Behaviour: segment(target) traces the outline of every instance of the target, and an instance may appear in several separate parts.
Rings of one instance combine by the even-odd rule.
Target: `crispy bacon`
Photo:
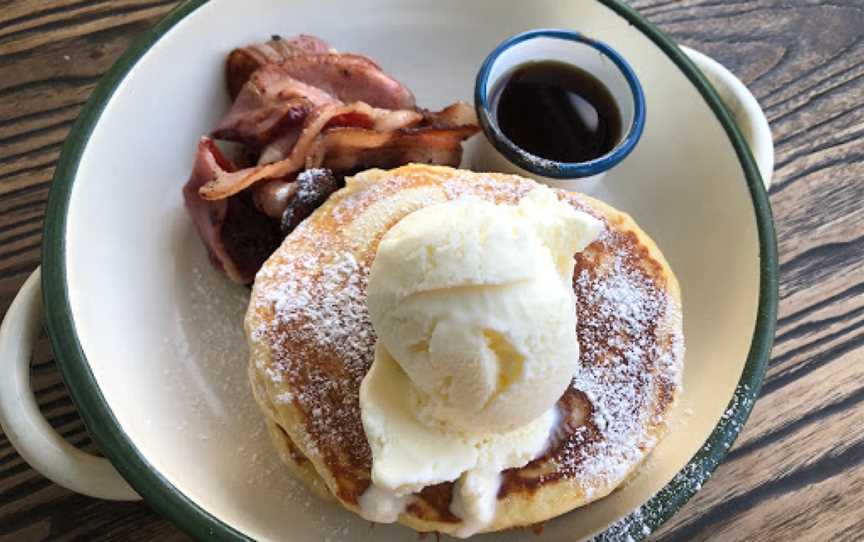
[[[424,118],[421,126],[438,127],[453,127],[478,126],[478,122],[475,110],[470,104],[462,101],[458,101],[437,112],[422,110]]]
[[[461,142],[478,131],[476,126],[465,126],[448,128],[426,127],[399,129],[387,132],[380,132],[359,128],[334,128],[327,131],[319,140],[307,159],[307,167],[321,167],[336,171],[354,171],[373,167],[390,168],[409,163],[421,163],[456,166],[461,162],[462,152]]]
[[[412,92],[399,82],[385,73],[373,62],[365,56],[350,54],[304,54],[287,57],[278,67],[288,76],[318,88],[346,103],[358,101],[364,102],[374,107],[388,109],[415,109],[415,101]]]
[[[228,113],[221,121],[212,134],[215,138],[241,142],[254,147],[261,147],[270,143],[282,133],[294,126],[301,124],[311,110],[326,104],[339,102],[332,95],[320,89],[288,76],[277,65],[266,65],[255,72],[243,87]]]
[[[217,268],[223,271],[233,280],[238,280],[240,275],[227,253],[221,238],[221,233],[228,207],[227,201],[205,201],[198,194],[199,188],[222,173],[235,170],[232,163],[224,157],[211,138],[202,137],[199,142],[191,175],[183,189],[184,202],[200,236],[208,250],[211,261]]]
[[[326,54],[331,52],[330,45],[315,36],[301,35],[286,39],[275,36],[272,40],[265,43],[254,44],[241,48],[234,49],[229,55],[226,64],[226,76],[228,89],[232,100],[236,98],[244,85],[255,71],[267,64],[277,64],[296,54]]]
[[[375,62],[362,55],[338,53],[318,38],[303,35],[288,39],[278,38],[232,51],[227,60],[226,73],[233,105],[211,135],[236,147],[236,162],[227,159],[209,136],[200,140],[192,174],[183,189],[184,201],[214,265],[238,283],[251,283],[258,269],[286,235],[337,190],[345,175],[371,167],[389,168],[412,162],[458,166],[462,156],[461,142],[479,130],[473,108],[460,101],[438,112],[417,109],[411,91],[381,70]]]
[[[410,109],[415,107],[413,94],[403,85],[383,72],[376,62],[363,55],[334,52],[324,41],[314,37],[301,35],[295,38],[274,40],[263,44],[252,45],[232,51],[227,59],[226,70],[229,93],[233,101],[256,71],[266,66],[279,66],[284,75],[318,88],[345,102],[363,101],[375,107],[394,109]]]
[[[389,111],[366,107],[366,104],[351,104],[347,106],[338,103],[330,104],[332,108],[319,107],[314,113],[319,119],[323,116],[335,114],[327,122],[326,127],[337,126],[360,126],[385,131],[409,126],[421,122],[424,118],[423,114],[413,110]],[[308,138],[317,135],[307,127],[314,122],[310,118],[302,125],[295,125],[283,131],[280,136],[269,143],[262,151],[258,161],[258,165],[264,165],[284,160],[289,156],[301,137]]]
[[[400,110],[414,110],[413,96],[403,85],[385,74],[371,61],[358,55],[310,55],[298,54],[279,64],[266,64],[252,74],[243,86],[232,107],[213,132],[213,137],[241,142],[256,148],[261,148],[276,142],[274,147],[264,150],[260,162],[264,164],[284,159],[300,135],[297,127],[312,110],[331,103],[361,101],[377,108]]]
[[[280,230],[279,223],[257,210],[251,201],[251,194],[244,194],[220,201],[204,201],[198,193],[199,187],[222,173],[233,171],[236,167],[222,153],[211,138],[202,137],[198,145],[192,173],[183,190],[184,202],[200,236],[206,247],[211,261],[216,268],[224,272],[231,280],[241,284],[249,284],[254,278],[255,274],[269,255],[277,248],[283,237]]]
[[[297,125],[285,130],[279,137],[272,141],[265,147],[262,150],[258,160],[258,165],[265,165],[281,161],[290,155],[300,136],[303,129],[303,125]]]
[[[392,111],[374,108],[361,102],[350,104],[333,104],[323,106],[307,116],[302,130],[289,155],[280,161],[232,172],[224,171],[202,186],[198,192],[204,200],[219,200],[233,195],[261,180],[285,177],[294,174],[305,167],[307,157],[315,144],[320,133],[328,126],[359,126],[375,130],[382,128],[407,127],[423,120],[423,115],[415,111]]]
[[[387,111],[368,107],[360,102],[336,109],[336,107],[319,109],[313,114],[318,115],[318,120],[331,116],[322,130],[334,127],[355,126],[380,131],[390,131],[415,125],[424,120],[423,114],[413,110]],[[314,121],[310,120],[306,126],[285,132],[282,136],[263,150],[259,160],[259,165],[276,162],[289,157],[301,137],[304,137],[301,152],[308,148],[308,142],[319,135],[314,131],[315,125]]]

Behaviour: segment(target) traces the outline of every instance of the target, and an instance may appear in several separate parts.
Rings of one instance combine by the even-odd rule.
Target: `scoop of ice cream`
[[[373,456],[372,484],[359,500],[361,515],[373,521],[394,522],[410,500],[410,494],[430,485],[457,480],[451,511],[463,520],[454,534],[464,538],[484,529],[494,517],[501,470],[522,467],[543,452],[559,417],[555,404],[572,379],[579,362],[574,294],[572,287],[574,255],[597,237],[601,226],[597,220],[559,201],[551,190],[539,187],[524,197],[518,206],[499,206],[483,201],[455,201],[427,207],[403,218],[383,237],[370,273],[367,290],[369,314],[378,336],[374,361],[360,388],[361,417]]]
[[[595,239],[600,227],[599,221],[559,201],[554,193],[543,186],[526,195],[517,206],[502,206],[483,201],[454,201],[426,207],[405,217],[383,237],[372,267],[367,291],[370,315],[381,345],[404,371],[410,383],[409,405],[415,417],[430,426],[473,433],[502,432],[522,427],[551,409],[568,385],[579,363],[574,295],[572,289],[573,255]]]

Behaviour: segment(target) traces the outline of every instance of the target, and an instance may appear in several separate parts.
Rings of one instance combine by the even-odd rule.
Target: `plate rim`
[[[124,432],[99,388],[77,336],[70,305],[65,260],[67,214],[70,196],[82,155],[105,108],[120,84],[141,58],[173,27],[210,0],[185,0],[129,47],[103,77],[85,105],[67,137],[55,170],[46,210],[42,249],[42,283],[47,329],[57,365],[88,430],[105,455],[148,504],[189,534],[199,539],[246,541],[250,538],[204,509],[176,488],[149,463]],[[675,477],[645,503],[596,537],[601,540],[631,539],[640,540],[659,527],[687,502],[710,476],[731,447],[749,416],[761,388],[773,344],[779,292],[776,238],[769,199],[756,164],[746,143],[733,118],[710,83],[672,39],[620,0],[596,0],[626,20],[658,46],[698,90],[723,127],[736,152],[748,185],[758,230],[760,253],[760,284],[757,316],[747,360],[726,412],[703,445]]]

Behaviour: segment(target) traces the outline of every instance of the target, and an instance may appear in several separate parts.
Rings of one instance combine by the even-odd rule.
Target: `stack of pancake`
[[[370,487],[371,453],[361,422],[359,387],[373,360],[376,339],[365,301],[368,274],[382,236],[404,216],[422,207],[458,198],[476,198],[511,206],[538,185],[533,181],[510,175],[472,172],[443,167],[411,165],[388,171],[370,170],[357,175],[290,234],[257,275],[245,326],[251,350],[250,371],[252,386],[280,455],[294,474],[323,498],[332,499],[358,513],[360,496]],[[576,296],[581,368],[557,404],[561,417],[545,453],[523,467],[504,471],[494,519],[487,532],[535,524],[605,496],[629,478],[667,431],[666,420],[682,385],[683,345],[680,292],[677,281],[660,251],[630,217],[593,198],[561,190],[558,197],[603,222],[601,236],[577,256],[573,284]],[[425,488],[414,495],[398,521],[421,532],[454,533],[462,521],[450,510],[454,483],[448,482]]]

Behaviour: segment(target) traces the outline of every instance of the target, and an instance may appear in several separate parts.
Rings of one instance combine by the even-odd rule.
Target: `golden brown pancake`
[[[345,508],[359,512],[359,498],[370,485],[371,453],[362,427],[359,404],[359,386],[371,364],[376,337],[365,304],[367,277],[380,240],[386,231],[410,212],[431,204],[462,198],[479,198],[501,204],[515,204],[538,184],[518,176],[464,171],[443,167],[411,165],[388,171],[370,170],[357,175],[294,231],[264,265],[256,278],[245,326],[251,349],[250,374],[255,394],[271,425],[277,449],[298,477],[319,490],[323,485]],[[562,417],[546,452],[524,467],[503,472],[495,519],[486,531],[532,525],[608,495],[632,474],[667,431],[666,419],[681,387],[683,348],[680,290],[674,275],[654,242],[626,215],[586,195],[557,191],[561,199],[601,220],[605,228],[598,239],[575,257],[574,290],[576,294],[581,369],[557,404]],[[462,521],[450,511],[454,483],[446,482],[416,493],[398,521],[419,531],[455,532]]]

